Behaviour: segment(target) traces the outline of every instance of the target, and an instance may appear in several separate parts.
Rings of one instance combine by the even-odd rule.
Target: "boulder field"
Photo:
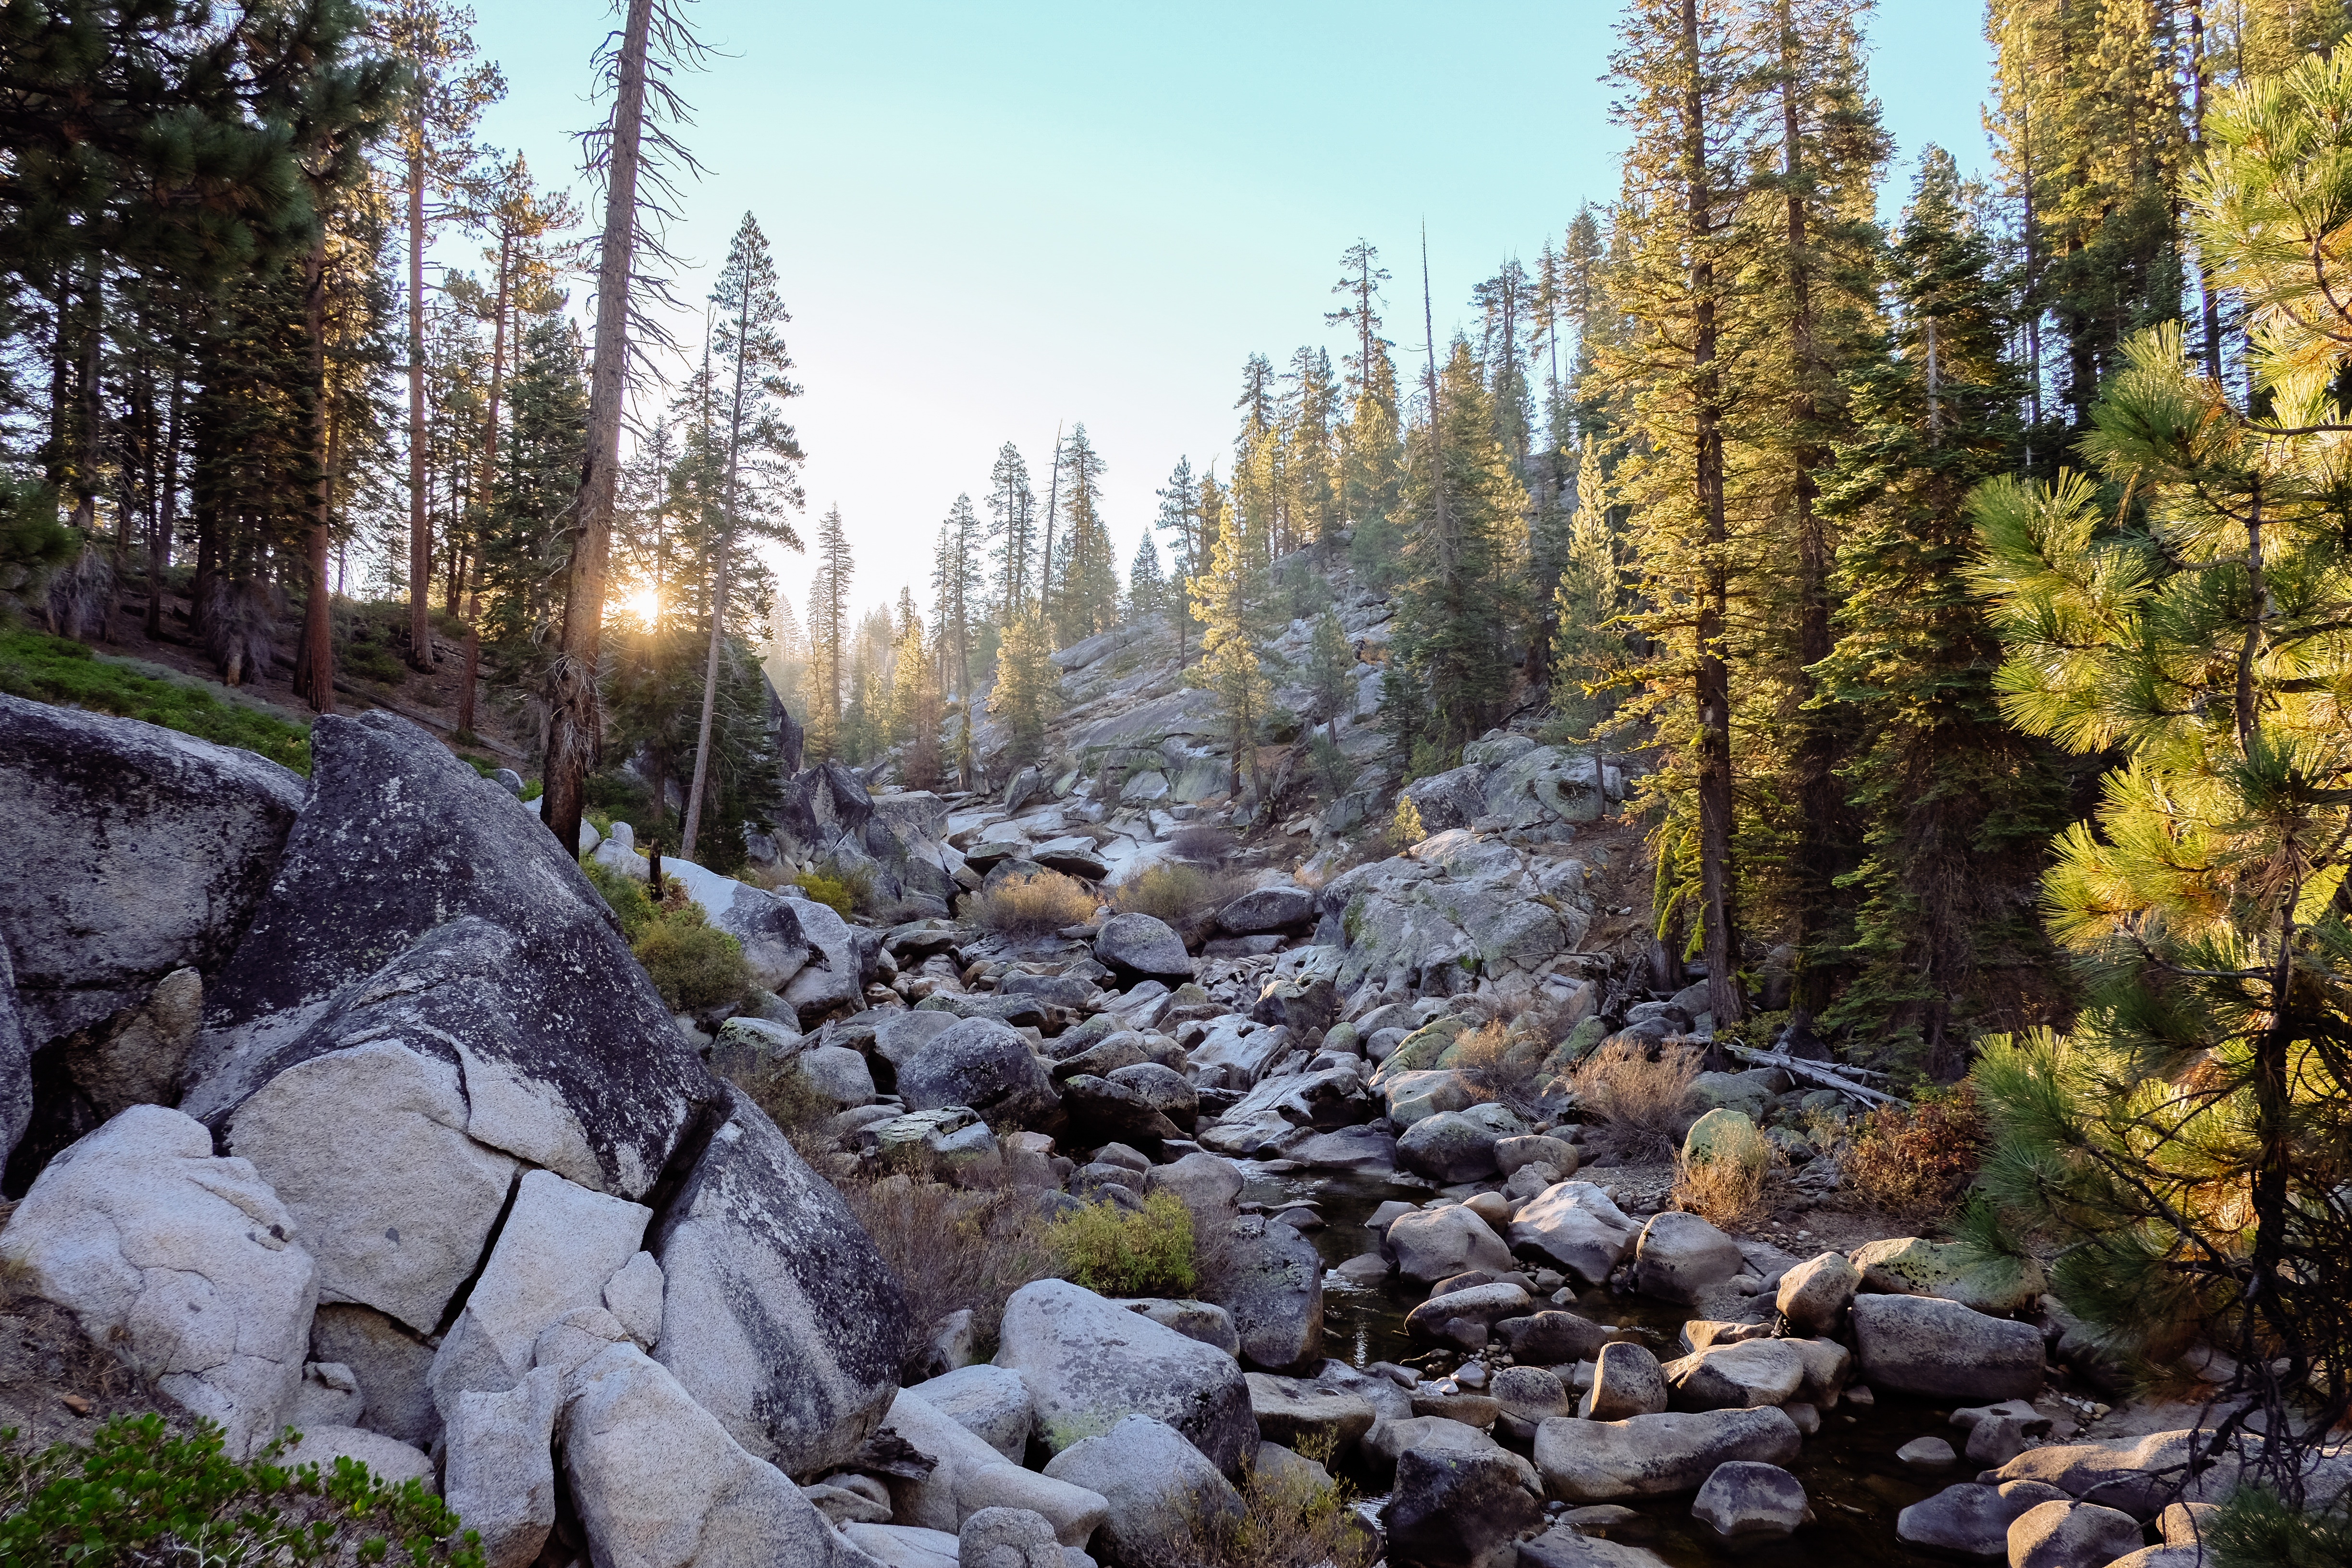
[[[442,1491],[500,1568],[569,1559],[656,1568],[761,1563],[1061,1568],[1179,1561],[1268,1477],[1310,1488],[1342,1471],[1381,1500],[1360,1527],[1396,1568],[1660,1563],[1612,1525],[1664,1499],[1730,1549],[1811,1529],[1814,1508],[1791,1468],[1831,1410],[1877,1393],[1955,1405],[1971,1474],[1902,1513],[1900,1540],[1936,1551],[2096,1568],[2172,1540],[2160,1484],[2188,1433],[2117,1447],[2058,1441],[2040,1396],[2064,1332],[2039,1279],[1906,1238],[1802,1259],[1580,1177],[1584,1128],[1565,1072],[1601,1038],[1666,1039],[1703,1031],[1687,995],[1637,1002],[1579,945],[1598,911],[1575,837],[1622,788],[1612,766],[1517,736],[1494,736],[1413,793],[1432,838],[1326,879],[1262,875],[1189,921],[1129,910],[1020,940],[954,918],[991,868],[1026,861],[1093,881],[1139,846],[1164,858],[1198,789],[1181,756],[1107,795],[1032,774],[998,801],[882,791],[837,764],[799,775],[793,842],[851,846],[890,872],[900,920],[867,926],[807,899],[665,862],[750,961],[757,990],[718,1013],[672,1016],[589,880],[515,797],[402,719],[319,719],[310,776],[145,725],[0,698],[0,781],[34,824],[0,851],[0,1132],[10,1150],[0,1260],[16,1290],[60,1306],[167,1408],[217,1423],[238,1456],[298,1426],[303,1458],[348,1455]],[[926,1322],[834,1184],[887,1170],[1065,1213],[1179,1199],[1204,1251],[1195,1296],[1114,1299],[1057,1278],[1021,1284],[982,1339],[969,1311]],[[1319,1204],[1244,1201],[1250,1178],[1390,1183],[1357,1256],[1327,1268]],[[1410,1301],[1392,1361],[1354,1365],[1325,1341],[1326,1292],[1368,1289]],[[1786,1121],[1809,1090],[1769,1071],[1716,1075],[1717,1115]],[[1596,1289],[1687,1312],[1679,1346],[1576,1310]],[[789,1068],[814,1109],[781,1128],[745,1084]],[[624,824],[592,848],[607,870],[647,874]],[[2192,1500],[2213,1501],[2246,1463],[2234,1449]],[[1507,1101],[1486,1088],[1498,1061],[1522,1068]]]

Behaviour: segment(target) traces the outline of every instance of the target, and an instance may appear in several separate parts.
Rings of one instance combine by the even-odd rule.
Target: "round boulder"
[[[1060,1107],[1045,1068],[1031,1053],[1026,1039],[1008,1026],[992,1018],[961,1020],[923,1044],[898,1069],[898,1091],[909,1110],[937,1110],[950,1106],[967,1106],[992,1123],[1013,1121],[1026,1127],[1054,1120]]]
[[[2101,1568],[2144,1546],[2140,1523],[2129,1514],[2095,1504],[2069,1500],[2042,1502],[2017,1518],[2009,1527],[2006,1542],[2011,1568]]]
[[[1466,1207],[1454,1205],[1433,1211],[1415,1211],[1395,1219],[1386,1233],[1388,1247],[1394,1255],[1401,1275],[1428,1284],[1475,1268],[1499,1274],[1512,1268],[1511,1254],[1491,1227]]]
[[[1315,895],[1295,884],[1278,884],[1243,894],[1222,908],[1215,918],[1219,928],[1230,935],[1243,936],[1277,932],[1307,923],[1315,918]]]
[[[1692,1515],[1727,1542],[1743,1542],[1786,1538],[1810,1517],[1805,1490],[1795,1477],[1774,1464],[1735,1460],[1718,1466],[1701,1487],[1692,1506]]]
[[[1122,979],[1155,979],[1175,984],[1193,978],[1193,967],[1181,937],[1166,923],[1148,914],[1129,912],[1115,915],[1104,923],[1095,941],[1095,957]]]
[[[1502,1138],[1520,1135],[1522,1129],[1516,1117],[1497,1105],[1479,1105],[1462,1111],[1444,1111],[1414,1122],[1399,1139],[1397,1148],[1399,1162],[1414,1172],[1447,1184],[1486,1180],[1497,1174],[1496,1145]]]

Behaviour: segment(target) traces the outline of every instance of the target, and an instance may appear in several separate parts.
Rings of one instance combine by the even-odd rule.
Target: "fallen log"
[[[1725,1048],[1754,1065],[1778,1068],[1790,1073],[1791,1077],[1848,1095],[1866,1105],[1891,1105],[1909,1110],[1908,1102],[1885,1092],[1866,1087],[1844,1077],[1824,1064],[1801,1060],[1786,1055],[1728,1043]]]

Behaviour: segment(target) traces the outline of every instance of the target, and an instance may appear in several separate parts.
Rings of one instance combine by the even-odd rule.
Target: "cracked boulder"
[[[474,1142],[595,1190],[635,1200],[649,1191],[688,1126],[718,1092],[623,941],[610,910],[536,819],[413,724],[373,711],[352,720],[322,715],[312,730],[313,790],[287,843],[277,878],[236,953],[206,988],[205,1029],[188,1068],[183,1109],[218,1130],[277,1076],[320,1056],[388,1040],[456,1069],[465,1105],[462,1133]]]

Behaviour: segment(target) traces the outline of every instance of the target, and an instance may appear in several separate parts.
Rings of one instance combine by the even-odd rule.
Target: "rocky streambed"
[[[1607,1161],[1565,1069],[1594,1047],[1666,1046],[1704,1030],[1687,994],[1653,995],[1594,945],[1610,921],[1609,766],[1514,736],[1494,736],[1421,791],[1433,835],[1398,857],[1255,878],[1181,928],[1133,910],[1021,938],[959,919],[971,894],[1046,868],[1099,884],[1111,862],[1172,858],[1197,807],[1156,808],[1075,772],[1010,803],[869,792],[849,769],[810,769],[789,856],[862,854],[905,918],[886,926],[684,864],[675,873],[752,968],[752,996],[694,1016],[669,1013],[590,883],[515,799],[397,719],[320,720],[311,779],[147,726],[0,699],[0,780],[23,828],[0,845],[0,1115],[16,1205],[0,1237],[12,1280],[131,1365],[156,1403],[218,1422],[241,1457],[296,1423],[304,1460],[346,1455],[444,1490],[506,1568],[532,1563],[1139,1566],[1181,1552],[1171,1521],[1232,1510],[1253,1476],[1321,1477],[1307,1448],[1360,1484],[1391,1566],[1907,1560],[1939,1552],[2056,1568],[2176,1568],[2168,1481],[2195,1415],[2132,1429],[2078,1396],[2100,1353],[2025,1266],[1989,1268],[1914,1237],[1812,1249],[1800,1234],[1738,1237],[1662,1205],[1659,1183]],[[936,1192],[1007,1192],[1043,1216],[1175,1194],[1213,1254],[1196,1300],[1117,1300],[1050,1278],[1013,1291],[992,1346],[965,1316],[913,1320],[919,1253],[891,1266],[835,1186],[888,1172]],[[1821,1094],[1769,1066],[1701,1077],[1693,1093],[1789,1147],[1805,1203],[1836,1173],[1794,1147]],[[618,823],[593,857],[625,876],[649,872]],[[2205,1501],[2237,1483],[2242,1448],[2191,1488]],[[1490,1093],[1494,1074],[1535,1088],[1509,1110]]]

